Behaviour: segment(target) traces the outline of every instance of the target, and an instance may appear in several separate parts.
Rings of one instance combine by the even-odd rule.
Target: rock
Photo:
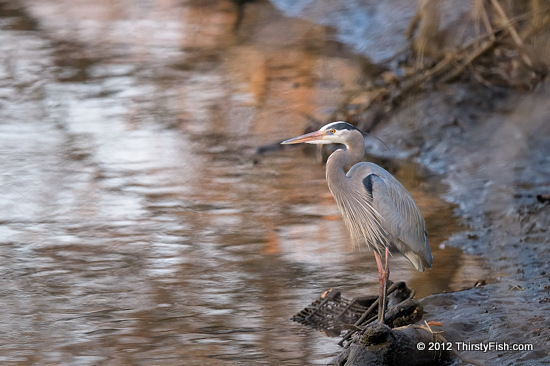
[[[456,356],[452,351],[452,345],[441,335],[432,331],[429,327],[414,325],[393,329],[384,325],[374,324],[368,326],[348,347],[343,349],[328,365],[348,366],[377,365],[437,365],[454,360]]]

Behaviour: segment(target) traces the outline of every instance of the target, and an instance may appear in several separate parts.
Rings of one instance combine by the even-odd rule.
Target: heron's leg
[[[385,301],[386,290],[385,271],[382,265],[381,259],[379,254],[377,250],[373,250],[375,257],[378,269],[379,275],[378,277],[379,281],[379,291],[378,321],[381,325],[384,323]]]
[[[389,250],[387,246],[386,245],[385,252],[385,263],[384,272],[383,289],[383,293],[384,295],[382,308],[383,308],[384,315],[387,307],[387,292],[389,277],[390,272],[389,267]]]

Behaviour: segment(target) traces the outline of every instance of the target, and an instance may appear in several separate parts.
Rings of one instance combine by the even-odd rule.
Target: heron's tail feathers
[[[430,255],[426,257],[426,253],[418,253],[418,254],[411,251],[402,254],[413,264],[413,265],[417,270],[423,272],[426,268],[430,269],[432,266],[432,257],[431,253],[427,253]]]
[[[423,249],[417,251],[413,251],[410,246],[406,244],[399,240],[392,241],[391,249],[396,249],[406,257],[413,265],[417,270],[423,272],[426,268],[431,269],[432,267],[433,257],[427,240],[426,238]]]

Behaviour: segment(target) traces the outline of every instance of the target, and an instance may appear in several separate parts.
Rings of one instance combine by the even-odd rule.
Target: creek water
[[[237,13],[232,2],[183,2],[173,0],[150,3],[127,1],[1,3],[0,14],[0,269],[2,284],[0,303],[0,364],[5,365],[87,365],[324,364],[338,351],[337,340],[291,322],[289,318],[330,287],[340,287],[347,298],[377,292],[377,270],[370,251],[354,251],[324,180],[324,167],[302,149],[285,148],[257,155],[256,148],[303,133],[307,115],[320,119],[339,104],[339,96],[356,87],[365,62],[332,39],[330,30],[305,20],[288,18],[268,3],[251,4],[239,30],[234,30]],[[443,244],[459,227],[451,206],[438,197],[444,190],[437,178],[408,161],[394,162],[392,170],[411,191],[426,216],[434,257],[435,269],[419,274],[403,257],[392,258],[392,279],[404,279],[421,296],[467,287],[486,275],[482,261]]]

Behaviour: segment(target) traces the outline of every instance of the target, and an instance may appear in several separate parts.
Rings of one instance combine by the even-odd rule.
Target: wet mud
[[[431,93],[411,107],[403,108],[387,127],[387,138],[408,141],[420,162],[442,173],[445,181],[451,187],[445,197],[458,205],[456,212],[469,229],[450,238],[448,244],[486,258],[489,266],[498,274],[498,282],[458,293],[432,295],[421,300],[427,313],[426,320],[442,321],[446,337],[453,342],[477,343],[524,344],[532,345],[532,351],[495,350],[491,352],[467,351],[461,353],[464,358],[488,364],[546,363],[550,361],[547,349],[550,329],[547,317],[549,310],[550,271],[549,264],[550,253],[548,229],[550,225],[550,205],[538,200],[536,196],[550,190],[550,127],[547,121],[549,113],[547,91],[548,85],[544,84],[532,93],[503,90],[480,90],[474,86],[453,86]],[[396,135],[390,126],[401,118],[415,114],[414,128]]]

